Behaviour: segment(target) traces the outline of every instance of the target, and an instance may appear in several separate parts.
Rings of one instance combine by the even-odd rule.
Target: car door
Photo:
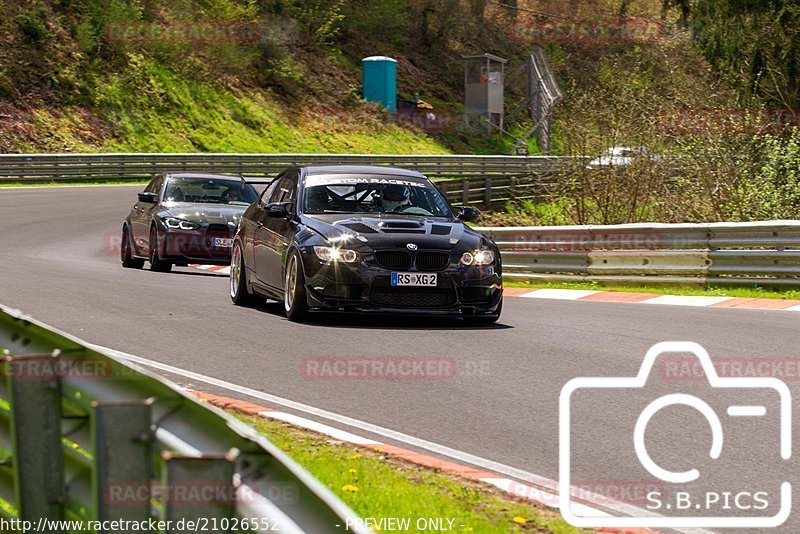
[[[153,190],[149,191],[156,194],[156,203],[141,203],[143,208],[142,215],[142,224],[141,229],[143,240],[145,244],[145,250],[149,250],[149,240],[151,223],[160,210],[163,188],[166,179],[162,176],[157,178],[153,181]]]
[[[130,217],[131,221],[131,232],[134,242],[139,253],[148,251],[149,230],[150,218],[152,216],[153,208],[158,204],[152,204],[137,200],[136,204],[133,206]],[[160,185],[163,181],[162,177],[157,177],[152,180],[142,192],[159,194],[160,190]]]
[[[291,203],[293,207],[297,189],[297,173],[289,173],[277,180],[266,202],[261,205],[256,221],[254,255],[257,279],[262,283],[273,288],[281,288],[283,284],[283,265],[294,223],[288,219],[267,216],[266,205],[273,203]]]

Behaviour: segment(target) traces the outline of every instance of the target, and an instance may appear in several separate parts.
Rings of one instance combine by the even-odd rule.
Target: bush
[[[40,42],[44,40],[47,35],[47,28],[44,23],[46,15],[45,11],[40,9],[33,12],[21,14],[14,19],[20,31],[33,42]]]

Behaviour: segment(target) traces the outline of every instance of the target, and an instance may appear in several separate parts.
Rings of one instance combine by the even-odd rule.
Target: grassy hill
[[[489,0],[302,0],[0,0],[0,151],[146,151],[438,153],[452,152],[509,153],[512,142],[459,126],[463,88],[462,53],[493,52],[509,59],[508,106],[523,102],[524,77],[515,74],[533,43],[544,41],[560,82],[568,94],[555,124],[556,150],[568,154],[580,140],[573,132],[591,130],[599,145],[618,109],[646,102],[645,112],[687,103],[686,86],[705,102],[719,91],[703,62],[681,34],[647,37],[574,39],[583,28],[567,19],[540,17],[531,11],[542,10],[596,22],[590,31],[613,26],[621,1],[572,0],[573,12],[558,2],[520,0],[516,11]],[[409,98],[415,93],[436,106],[438,116],[446,119],[444,128],[404,124],[360,99],[360,59],[378,53],[398,58],[400,94]],[[661,16],[659,0],[628,0],[626,17],[656,22]]]

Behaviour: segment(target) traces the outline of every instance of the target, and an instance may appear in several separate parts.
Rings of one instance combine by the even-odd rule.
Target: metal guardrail
[[[767,221],[750,223],[677,224],[642,224],[597,226],[476,228],[494,239],[502,251],[504,275],[511,278],[557,282],[583,281],[605,283],[666,283],[709,286],[726,285],[800,286],[800,221]]]
[[[94,521],[123,520],[127,521],[170,520],[174,523],[165,532],[181,533],[193,530],[175,521],[204,521],[211,531],[248,530],[232,526],[231,520],[247,519],[251,532],[311,533],[342,532],[355,514],[329,490],[264,437],[240,421],[189,396],[167,382],[131,364],[92,349],[80,341],[37,322],[16,311],[0,306],[0,348],[4,355],[0,385],[0,517],[30,521],[73,520],[92,526]],[[50,523],[42,532],[63,533]],[[112,527],[104,532],[122,532],[130,529]],[[356,524],[349,528],[363,532]]]
[[[258,175],[274,175],[291,165],[336,165],[340,164],[394,166],[416,170],[435,178],[459,178],[481,176],[523,177],[558,171],[566,158],[543,156],[401,155],[333,155],[303,154],[0,154],[0,181],[36,181],[105,178],[139,180],[148,179],[162,172],[207,172]]]

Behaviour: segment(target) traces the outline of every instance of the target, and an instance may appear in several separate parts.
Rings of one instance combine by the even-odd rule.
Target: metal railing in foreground
[[[32,521],[35,526],[41,520],[75,520],[90,525],[97,521],[165,521],[165,532],[186,532],[188,520],[217,532],[242,531],[297,533],[344,532],[348,519],[355,520],[355,514],[329,490],[264,437],[240,421],[189,396],[170,383],[130,364],[92,349],[80,341],[26,317],[19,312],[0,306],[0,348],[5,352],[0,383],[0,517]],[[48,524],[48,532],[60,532],[52,522]],[[246,528],[234,528],[244,518]]]
[[[496,241],[502,251],[504,275],[510,278],[556,282],[645,283],[699,285],[731,285],[800,286],[800,221],[766,221],[749,223],[676,224],[640,224],[599,226],[477,228]]]

